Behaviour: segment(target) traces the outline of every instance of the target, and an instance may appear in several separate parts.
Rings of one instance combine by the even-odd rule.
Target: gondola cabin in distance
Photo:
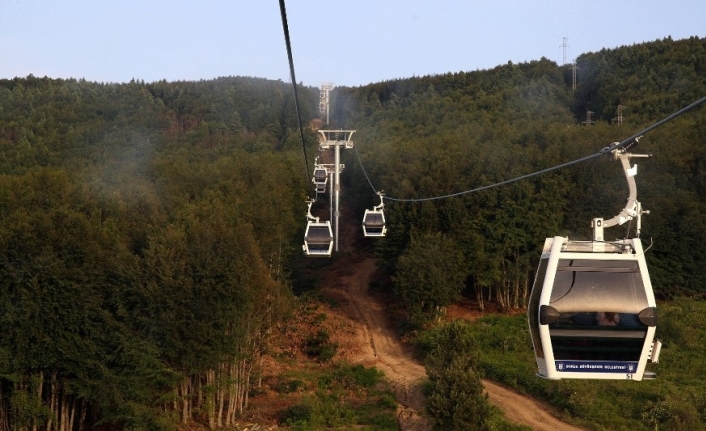
[[[314,200],[308,200],[307,223],[304,238],[304,243],[302,246],[305,255],[313,257],[331,257],[334,245],[334,239],[330,221],[320,221],[318,217],[314,217],[311,213],[311,210]]]
[[[559,236],[545,240],[528,307],[528,321],[540,377],[557,380],[566,378],[589,379],[616,379],[639,380],[655,378],[655,373],[646,371],[647,362],[658,362],[661,343],[654,339],[657,322],[657,309],[642,245],[639,236],[643,211],[636,197],[635,176],[638,170],[629,166],[630,154],[624,149],[615,149],[610,153],[622,162],[630,192],[627,205],[619,215],[609,220],[593,219],[594,237],[592,241],[573,241]],[[604,241],[603,228],[622,224],[637,217],[637,238]]]
[[[366,209],[364,215],[362,224],[364,236],[367,237],[384,237],[387,231],[384,213],[384,203],[383,198],[384,194],[381,192],[377,192],[377,193],[381,200],[380,204],[374,207],[372,210]]]

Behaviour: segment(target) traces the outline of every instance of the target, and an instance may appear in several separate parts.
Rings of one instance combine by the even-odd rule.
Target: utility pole
[[[575,94],[577,83],[577,70],[578,68],[576,63],[576,59],[574,59],[572,65],[572,92],[574,92]]]
[[[332,83],[323,83],[321,89],[320,94],[319,111],[322,118],[325,119],[327,126],[329,123],[330,101],[330,93],[334,86]]]
[[[334,148],[335,152],[333,179],[333,183],[332,192],[334,196],[332,204],[335,205],[333,214],[334,228],[334,250],[339,252],[339,221],[340,213],[339,209],[340,195],[340,173],[341,169],[340,156],[340,148],[349,149],[355,147],[351,139],[356,130],[318,130],[321,135],[319,145],[321,150]]]

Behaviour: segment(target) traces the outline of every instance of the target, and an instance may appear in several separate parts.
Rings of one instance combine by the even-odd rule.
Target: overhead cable
[[[615,148],[623,148],[645,134],[668,122],[705,102],[706,102],[706,96],[670,115],[637,133],[626,139],[620,142],[619,144],[612,148],[610,147],[606,147],[601,150],[604,153],[609,151]]]
[[[294,99],[300,136],[305,164],[306,165],[307,181],[311,177],[309,167],[302,124],[301,116],[299,106],[297,89],[294,66],[287,20],[286,13],[286,9],[284,0],[279,0],[281,15],[281,17],[288,57],[290,73],[294,92]]]

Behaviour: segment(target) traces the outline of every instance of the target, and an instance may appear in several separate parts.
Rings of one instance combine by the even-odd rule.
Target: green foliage
[[[311,335],[305,340],[304,351],[307,355],[314,358],[323,363],[331,362],[335,355],[338,348],[337,344],[330,341],[330,335],[326,330],[322,329],[317,331],[317,333]]]
[[[447,306],[455,301],[463,288],[465,278],[463,256],[455,247],[454,242],[440,234],[424,234],[417,237],[413,236],[409,246],[398,261],[397,274],[394,279],[394,291],[406,309],[411,321],[417,324],[422,324],[427,320],[435,316],[440,307]]]
[[[383,373],[375,368],[367,368],[361,365],[336,364],[332,369],[324,371],[318,378],[317,389],[314,395],[304,397],[301,403],[285,409],[280,415],[280,423],[288,426],[295,430],[354,429],[397,430],[398,426],[395,414],[397,406],[392,392],[383,378]]]
[[[337,383],[345,388],[353,388],[357,387],[366,388],[373,388],[379,383],[380,383],[384,375],[382,372],[375,368],[367,368],[360,364],[349,366],[342,366],[336,367],[330,378],[334,379]],[[329,376],[325,376],[322,380],[326,385],[330,384]]]
[[[301,173],[301,155],[291,88],[281,81],[236,77],[197,82],[102,84],[31,76],[0,81],[0,325],[0,389],[10,404],[0,404],[0,419],[14,425],[40,426],[49,416],[52,384],[86,416],[85,429],[99,421],[107,425],[152,429],[169,428],[177,383],[237,358],[254,358],[266,350],[268,329],[287,318],[290,300],[289,284],[304,292],[316,284],[316,263],[301,269],[302,202],[310,180]],[[333,124],[357,129],[356,148],[374,185],[397,198],[431,197],[481,187],[586,156],[647,126],[706,94],[706,40],[695,37],[679,41],[667,39],[578,56],[579,84],[575,93],[570,90],[570,71],[546,59],[476,71],[404,79],[333,91]],[[389,235],[373,245],[385,268],[395,275],[395,291],[413,325],[423,325],[467,287],[481,304],[490,299],[504,309],[523,308],[544,237],[588,238],[591,218],[616,214],[625,203],[625,183],[617,164],[595,160],[508,186],[452,199],[386,205]],[[661,298],[704,296],[706,285],[706,112],[699,108],[644,136],[638,150],[656,156],[640,165],[639,196],[650,215],[643,220],[643,238],[655,238],[647,256],[654,288]],[[704,399],[687,381],[704,373],[700,361],[690,359],[703,344],[697,322],[682,326],[695,311],[681,301],[665,309],[660,329],[665,339],[683,346],[673,350],[666,341],[660,373],[671,384],[642,397],[637,405],[589,403],[580,396],[593,390],[578,384],[547,385],[532,378],[531,348],[520,321],[481,321],[488,333],[479,360],[485,373],[554,402],[563,411],[576,415],[584,408],[608,428],[620,429],[625,424],[609,418],[618,411],[648,428],[691,427],[706,423]],[[346,198],[357,213],[377,203],[352,152],[346,152]],[[305,124],[317,110],[318,90],[302,87],[300,107]],[[335,345],[313,333],[311,351],[327,362],[335,353]],[[333,402],[337,395],[328,392],[312,402],[311,415]],[[345,409],[315,424],[345,422],[356,412]],[[587,109],[596,113],[594,127],[582,126]],[[317,137],[306,127],[305,146],[314,149]],[[623,105],[624,124],[613,122],[618,105]],[[629,234],[625,226],[606,233],[618,238]],[[450,362],[458,373],[470,364]],[[678,373],[666,358],[685,367]]]
[[[489,429],[487,421],[491,413],[487,395],[483,395],[483,388],[477,362],[477,354],[474,350],[474,337],[468,324],[461,321],[454,321],[437,328],[432,338],[434,342],[426,361],[426,369],[429,380],[429,389],[426,402],[426,408],[434,421],[436,429],[451,430],[464,430],[468,429],[481,430]]]
[[[577,92],[571,92],[571,70],[544,59],[522,64],[508,64],[486,71],[464,72],[391,81],[351,89],[337,88],[334,94],[336,123],[357,129],[356,150],[375,189],[385,191],[387,196],[401,199],[434,197],[486,186],[587,156],[656,122],[706,94],[705,73],[706,39],[696,37],[678,41],[668,39],[578,56],[579,75]],[[458,197],[422,202],[386,202],[387,237],[375,245],[389,272],[398,272],[398,260],[409,250],[412,234],[441,232],[454,242],[465,258],[468,285],[482,306],[488,297],[504,309],[524,308],[544,238],[560,235],[576,239],[589,239],[591,218],[615,216],[624,205],[627,191],[620,167],[607,159],[594,160],[507,186]],[[663,298],[681,295],[703,295],[706,254],[705,203],[704,148],[706,113],[702,106],[645,135],[635,152],[654,154],[654,159],[639,161],[638,196],[645,209],[652,211],[643,220],[643,238],[655,239],[647,257],[657,295]],[[352,154],[346,167],[352,191],[351,204],[360,212],[375,202],[366,177]],[[634,235],[634,223],[606,231],[607,239]],[[583,126],[587,109],[594,112],[595,126]],[[625,120],[621,126],[614,120],[621,104]]]
[[[310,422],[312,414],[312,407],[306,404],[298,404],[288,408],[281,414],[280,418],[280,422],[287,425],[291,426],[299,423],[300,424]]]
[[[298,379],[289,379],[278,382],[278,384],[274,385],[273,388],[276,392],[287,394],[295,392],[303,386],[303,381]]]
[[[244,78],[225,78],[208,82],[102,84],[31,77],[0,81],[0,323],[5,329],[0,336],[0,388],[6,401],[0,404],[0,421],[13,427],[36,427],[70,409],[84,429],[101,424],[136,429],[170,429],[181,412],[170,412],[178,383],[237,360],[253,365],[266,348],[271,326],[287,319],[290,295],[285,287],[299,249],[293,238],[299,236],[304,179],[296,179],[300,155],[280,151],[290,131],[291,115],[281,108],[292,102],[284,83]],[[315,111],[318,93],[303,91],[305,113]],[[266,152],[257,151],[257,142],[266,143]]]

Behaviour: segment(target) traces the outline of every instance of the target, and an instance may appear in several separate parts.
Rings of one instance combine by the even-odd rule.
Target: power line
[[[297,89],[293,59],[289,33],[286,14],[286,9],[284,0],[279,0],[282,23],[284,34],[288,57],[291,79],[293,85],[295,106],[297,117],[298,125],[303,152],[304,159],[306,167],[307,181],[309,181],[310,173],[306,149],[301,117],[299,106]]]
[[[509,184],[544,174],[549,172],[567,167],[593,159],[609,153],[614,150],[623,148],[627,149],[637,143],[638,139],[647,133],[700,105],[706,101],[706,97],[704,97],[672,114],[618,143],[602,148],[599,152],[562,164],[493,184],[455,193],[424,198],[410,198],[406,199],[383,196],[383,199],[399,202],[420,202],[444,199],[477,192]],[[368,182],[373,190],[377,193],[377,189],[373,185],[363,165],[356,147],[356,153],[359,163]]]

